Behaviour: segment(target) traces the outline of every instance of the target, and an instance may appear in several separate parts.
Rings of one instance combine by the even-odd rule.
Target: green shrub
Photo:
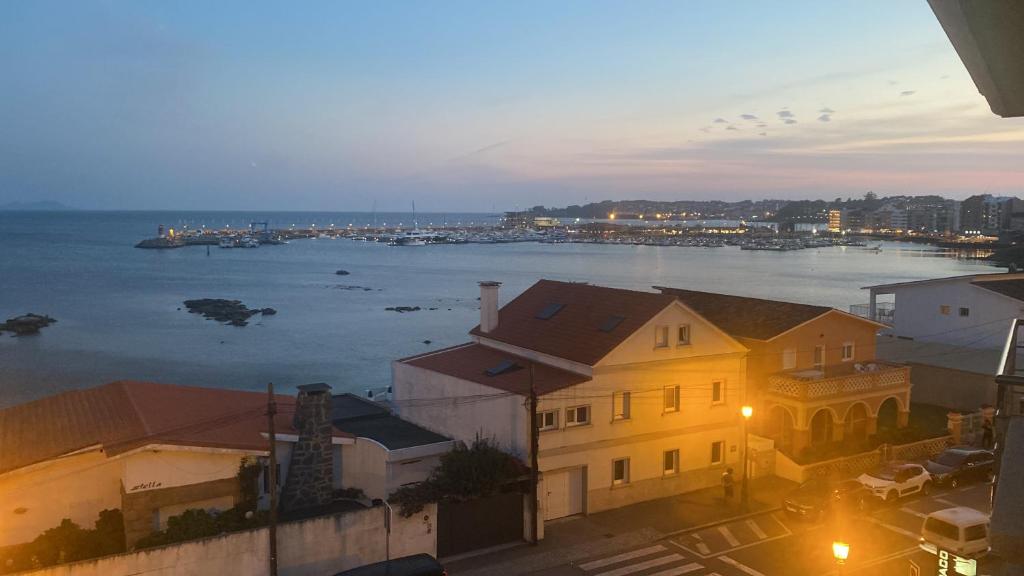
[[[69,519],[63,519],[59,525],[45,531],[31,542],[5,548],[0,554],[0,574],[46,567],[62,563],[78,561],[124,552],[126,548],[123,515],[119,509],[102,510],[92,529],[84,529]]]
[[[168,518],[166,529],[152,533],[136,542],[136,549],[141,549],[215,536],[221,534],[255,528],[265,525],[269,517],[268,511],[253,511],[241,504],[225,511],[212,513],[201,509],[189,509],[179,515]]]

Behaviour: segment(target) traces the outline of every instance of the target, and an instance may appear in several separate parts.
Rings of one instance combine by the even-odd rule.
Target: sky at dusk
[[[1024,196],[1024,119],[999,119],[989,111],[925,0],[655,2],[647,1],[228,2],[144,1],[61,2],[8,0],[0,6],[0,202],[51,200],[82,208],[127,209],[405,210],[414,201],[420,211],[484,211],[618,199],[704,199],[811,198],[932,193],[959,198],[982,192]]]

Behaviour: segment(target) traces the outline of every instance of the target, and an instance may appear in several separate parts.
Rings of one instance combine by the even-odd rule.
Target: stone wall
[[[332,432],[333,428],[330,417],[331,389],[325,383],[299,386],[294,423],[298,433],[298,440],[292,450],[287,479],[282,492],[281,509],[288,511],[305,509],[329,504],[332,498],[333,468]]]

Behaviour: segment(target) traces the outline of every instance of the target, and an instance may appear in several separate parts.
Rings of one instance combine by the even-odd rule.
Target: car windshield
[[[977,525],[966,527],[964,531],[964,539],[967,541],[972,541],[985,539],[987,535],[987,526],[984,524]]]
[[[875,470],[868,473],[869,476],[883,480],[894,481],[898,469],[891,467],[884,467]]]
[[[953,452],[944,452],[935,459],[935,462],[943,466],[954,467],[961,465],[966,460],[967,454],[960,452]]]
[[[926,521],[924,527],[925,531],[952,540],[958,540],[959,536],[959,528],[955,525],[949,523],[934,517],[929,517]]]

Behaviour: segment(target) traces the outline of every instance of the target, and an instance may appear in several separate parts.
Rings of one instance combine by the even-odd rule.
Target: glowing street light
[[[741,503],[744,509],[747,509],[749,504],[749,492],[748,488],[749,466],[748,437],[747,424],[753,413],[753,407],[749,405],[745,405],[741,407],[741,413],[744,419],[743,424],[743,464],[744,464],[741,488]]]
[[[836,540],[832,544],[833,555],[837,563],[842,564],[848,559],[850,547],[848,543]]]

